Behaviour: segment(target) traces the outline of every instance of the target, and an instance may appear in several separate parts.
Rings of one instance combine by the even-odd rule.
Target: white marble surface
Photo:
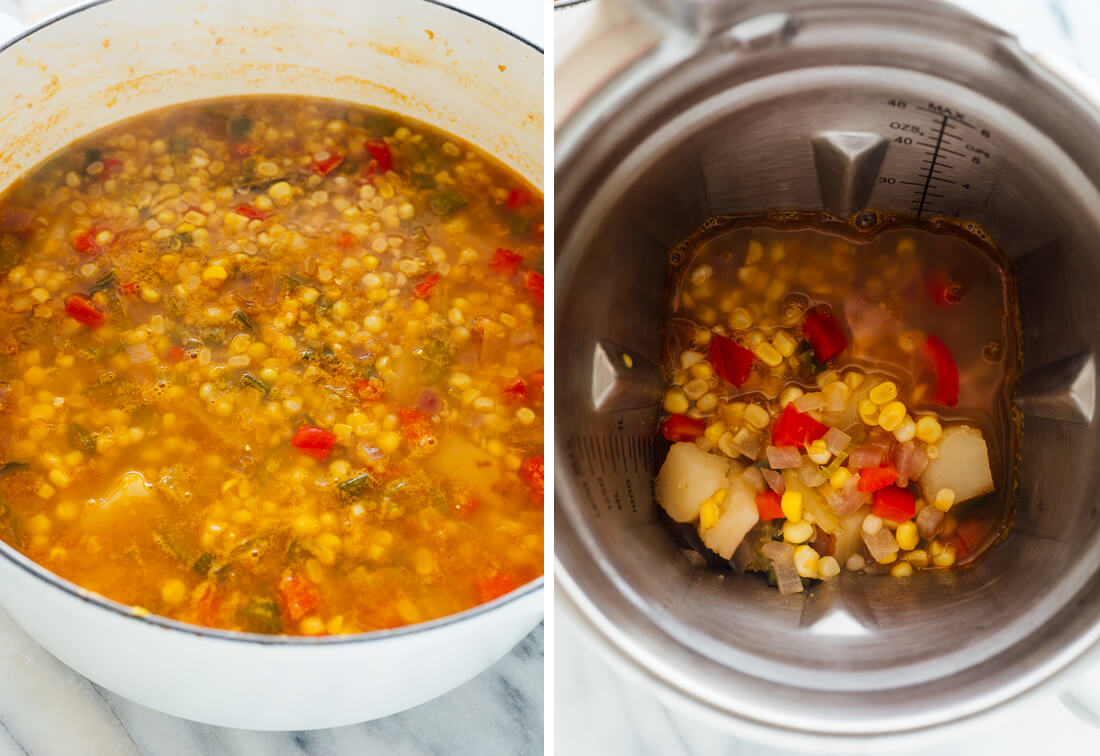
[[[541,624],[504,658],[475,679],[448,694],[409,711],[382,720],[346,727],[310,732],[264,733],[215,727],[182,720],[147,709],[90,683],[49,655],[0,609],[0,756],[252,756],[382,754],[389,756],[422,756],[427,754],[526,755],[543,753],[544,644]],[[544,44],[542,4],[536,0],[452,0],[451,4],[510,29],[540,47]],[[34,22],[73,4],[57,0],[0,0],[0,13],[22,10],[25,21]]]
[[[791,756],[792,752],[734,738],[659,700],[645,687],[613,671],[565,612],[555,612],[554,697],[554,736],[556,752],[573,756],[644,756],[650,754],[665,756]],[[1021,756],[1040,754],[1100,754],[1100,730],[1080,722],[1052,695],[1031,696],[963,738],[936,747],[905,751],[914,756],[947,754]],[[958,5],[1015,33],[1027,50],[1053,52],[1071,60],[1096,79],[1100,79],[1100,0],[955,0]],[[595,11],[594,2],[562,9],[555,13],[555,47],[559,54],[578,38]]]

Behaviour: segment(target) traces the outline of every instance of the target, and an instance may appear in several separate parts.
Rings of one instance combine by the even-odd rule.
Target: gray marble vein
[[[382,720],[342,728],[294,733],[263,733],[209,726],[183,720],[150,710],[94,685],[62,664],[37,645],[4,611],[0,609],[0,756],[180,756],[292,756],[342,756],[346,754],[384,754],[395,756],[421,756],[463,754],[541,754],[543,749],[543,629],[541,624],[501,661],[458,689],[414,709]]]

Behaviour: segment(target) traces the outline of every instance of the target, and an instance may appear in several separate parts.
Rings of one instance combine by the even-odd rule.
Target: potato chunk
[[[919,480],[925,499],[929,502],[933,501],[938,491],[945,488],[954,491],[956,504],[994,490],[987,445],[980,430],[966,426],[955,426],[945,429],[939,443],[939,457],[930,462]]]
[[[704,452],[692,443],[680,442],[673,444],[656,478],[657,501],[676,522],[689,522],[699,517],[700,505],[710,496],[725,485],[729,467],[728,461],[722,457]]]
[[[736,477],[731,476],[727,479],[726,488],[727,493],[722,506],[722,513],[714,526],[701,532],[702,539],[706,546],[726,559],[730,558],[747,533],[758,522],[758,511],[755,501],[756,492],[751,483],[742,474]]]

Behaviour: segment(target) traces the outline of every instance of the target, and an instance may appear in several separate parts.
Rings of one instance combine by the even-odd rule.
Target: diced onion
[[[880,466],[886,455],[888,448],[879,443],[867,443],[856,447],[852,452],[849,458],[849,462],[850,466],[856,469],[861,469],[869,467],[876,467]]]
[[[800,412],[808,412],[824,408],[826,403],[824,396],[821,392],[812,392],[804,395],[793,401],[795,408]]]
[[[755,492],[759,492],[763,490],[765,486],[765,482],[761,470],[754,466],[749,466],[744,471],[741,476],[743,480],[751,485]]]
[[[847,480],[844,486],[839,490],[830,491],[826,496],[829,507],[837,517],[844,517],[870,502],[872,494],[858,490],[859,475],[855,475]]]
[[[782,447],[768,446],[765,451],[770,467],[774,470],[790,468],[796,468],[802,466],[802,456],[796,447],[790,446]]]
[[[870,554],[874,560],[879,562],[890,557],[898,551],[898,546],[892,532],[887,528],[883,526],[874,536],[868,535],[866,531],[861,529],[861,536]]]
[[[743,573],[747,568],[755,559],[757,555],[756,549],[745,538],[739,545],[735,551],[730,561],[731,566],[739,573]]]
[[[801,579],[793,562],[794,546],[785,542],[771,541],[761,546],[761,553],[772,561],[773,570],[775,574],[778,588],[781,594],[791,594],[801,592],[803,588]]]
[[[837,454],[844,450],[851,441],[851,436],[836,428],[830,428],[823,438],[827,448],[831,454]]]
[[[799,469],[799,477],[802,482],[809,487],[814,488],[823,484],[827,479],[819,466],[809,462]]]
[[[786,489],[785,482],[782,475],[774,470],[766,468],[761,468],[760,472],[770,488],[778,494],[782,495]]]
[[[933,505],[929,504],[922,509],[917,515],[915,520],[920,536],[925,539],[931,539],[935,537],[941,529],[945,514],[944,512]]]
[[[152,361],[155,358],[147,343],[139,343],[128,346],[126,350],[132,364],[141,364]]]

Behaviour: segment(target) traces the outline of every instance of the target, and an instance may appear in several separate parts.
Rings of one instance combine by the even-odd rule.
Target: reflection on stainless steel
[[[557,131],[556,549],[562,586],[593,626],[650,677],[722,716],[820,734],[889,733],[936,725],[991,708],[1058,671],[1100,636],[1100,516],[1094,504],[1100,436],[1095,419],[1096,283],[1100,278],[1100,154],[1094,148],[1100,112],[1027,56],[1006,36],[955,9],[925,3],[909,8],[886,2],[776,3],[646,0],[646,14],[679,27],[653,48],[579,99]],[[631,402],[607,404],[617,378],[591,358],[624,350],[658,363],[669,250],[708,216],[754,214],[778,209],[857,214],[863,210],[974,221],[1017,265],[1024,361],[1019,404],[1025,414],[1014,530],[974,568],[897,579],[851,576],[793,597],[781,596],[754,577],[719,572],[688,561],[660,523],[649,483],[658,463],[654,441],[657,407],[630,409]],[[588,44],[571,70],[600,70],[601,50]]]

